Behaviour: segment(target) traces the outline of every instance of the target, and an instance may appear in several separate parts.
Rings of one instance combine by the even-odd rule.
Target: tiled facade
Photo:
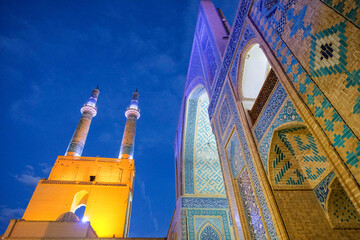
[[[176,231],[176,223],[181,224],[181,231],[176,234],[184,239],[330,239],[356,239],[360,234],[359,216],[360,208],[360,57],[359,2],[351,0],[240,0],[237,13],[229,39],[223,38],[226,32],[215,8],[209,0],[202,0],[200,7],[179,122],[175,156],[177,160],[176,167],[178,195],[177,208],[178,216],[174,217],[169,230],[169,236]],[[245,111],[242,102],[242,75],[246,54],[254,44],[259,44],[271,66],[271,88],[262,89],[253,111]],[[222,192],[209,186],[217,186],[220,181],[223,185]],[[215,164],[211,163],[215,151],[219,155]],[[199,102],[202,94],[207,94],[208,100]],[[227,205],[219,204],[218,199],[227,199]],[[218,167],[216,171],[210,172],[211,167]],[[203,136],[215,134],[211,138]],[[207,181],[197,180],[203,178]]]

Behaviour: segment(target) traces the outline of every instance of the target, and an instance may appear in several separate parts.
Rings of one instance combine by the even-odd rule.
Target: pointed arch
[[[210,221],[205,221],[199,229],[198,233],[197,234],[197,240],[222,240],[223,238],[221,233],[217,227],[213,225]]]
[[[255,101],[259,94],[262,87],[271,68],[270,64],[266,56],[258,43],[254,43],[247,49],[244,55],[244,59],[243,70],[241,79],[240,84],[240,95],[242,99],[243,105],[246,110],[251,110],[255,102]]]
[[[237,76],[237,93],[251,125],[255,123],[272,92],[278,81],[278,77],[273,69],[269,60],[262,48],[260,44],[254,41],[250,41],[247,46],[243,51],[241,55],[241,60],[239,64]]]
[[[183,176],[184,188],[183,190],[184,194],[220,195],[225,195],[225,191],[221,169],[216,143],[215,136],[213,135],[208,113],[209,99],[208,94],[204,86],[199,84],[191,91],[190,91],[186,100],[184,132],[183,147],[183,169],[184,167]]]
[[[338,179],[334,178],[330,184],[330,188],[329,195],[327,199],[326,204],[327,215],[331,225],[334,228],[349,228],[360,229],[360,215],[357,211],[354,205],[341,185]]]
[[[268,166],[270,182],[274,190],[286,189],[290,190],[301,189],[313,189],[323,178],[329,174],[332,169],[331,165],[328,161],[325,153],[321,146],[317,142],[313,135],[304,124],[299,123],[297,124],[292,123],[279,126],[274,132],[270,146]]]
[[[86,190],[82,190],[78,192],[74,195],[74,197],[70,210],[71,212],[75,213],[75,212],[78,208],[82,206],[86,206],[87,204],[89,194]]]

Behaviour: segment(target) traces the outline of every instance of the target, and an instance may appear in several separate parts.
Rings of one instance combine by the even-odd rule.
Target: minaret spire
[[[97,102],[98,96],[100,92],[98,86],[92,91],[92,92],[91,96],[87,102],[81,109],[82,116],[73,135],[66,152],[65,155],[68,156],[81,156],[83,151],[92,118],[97,115]]]
[[[139,94],[137,88],[136,91],[133,93],[131,102],[125,113],[125,115],[127,119],[125,127],[121,145],[119,156],[120,159],[133,159],[134,153],[135,136],[136,130],[136,123],[140,116],[140,110],[138,106],[138,102]]]

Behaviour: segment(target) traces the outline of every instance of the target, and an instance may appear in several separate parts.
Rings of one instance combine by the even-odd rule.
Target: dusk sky
[[[180,107],[184,88],[199,4],[199,0],[107,1],[37,1],[0,0],[0,76],[2,116],[0,120],[1,169],[0,180],[0,235],[4,233],[11,218],[21,218],[39,179],[47,178],[58,155],[63,155],[80,118],[80,109],[90,95],[92,89],[99,85],[98,114],[92,121],[83,156],[117,158],[126,119],[124,113],[131,100],[132,93],[137,87],[140,93],[139,102],[141,116],[138,121],[134,156],[136,168],[135,185],[130,227],[130,237],[162,237],[166,236],[175,205],[174,142]],[[232,23],[239,0],[213,0],[214,5],[222,9],[230,24]]]

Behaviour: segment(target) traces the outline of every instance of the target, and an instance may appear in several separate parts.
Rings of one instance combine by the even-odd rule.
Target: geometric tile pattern
[[[356,210],[353,204],[344,190],[337,179],[335,179],[330,188],[331,188],[330,194],[328,202],[328,215],[333,226],[337,228],[360,228],[360,215]]]
[[[215,40],[211,32],[210,27],[208,21],[202,21],[205,15],[205,10],[204,10],[202,5],[200,5],[199,16],[199,20],[201,20],[198,25],[197,36],[198,39],[203,53],[204,53],[205,58],[202,60],[207,62],[207,64],[204,64],[208,73],[206,76],[211,86],[217,70],[221,62],[220,56],[215,43]]]
[[[235,125],[238,136],[239,136],[240,142],[243,152],[244,159],[247,165],[249,173],[253,186],[255,196],[256,194],[258,207],[262,214],[265,225],[268,235],[270,239],[278,239],[268,205],[265,199],[264,193],[262,189],[258,175],[255,168],[254,161],[251,156],[250,150],[244,133],[243,127],[241,123],[240,118],[237,112],[237,108],[232,93],[229,83],[225,82],[222,93],[221,99],[223,99],[225,96],[229,103],[231,111],[233,114],[231,124]],[[221,138],[219,138],[220,149],[225,149],[226,141],[221,141]],[[230,136],[230,132],[233,130],[230,126],[224,136]],[[228,137],[223,139],[228,139]],[[217,131],[219,132],[219,128]]]
[[[246,167],[241,173],[238,179],[238,183],[241,197],[247,221],[251,239],[265,239],[267,238],[260,213],[252,187],[250,178]]]
[[[343,15],[350,21],[359,27],[360,27],[360,3],[359,1],[339,0],[320,0],[335,10]]]
[[[200,237],[196,239],[205,240],[211,239],[218,240],[223,239],[219,236],[219,232],[218,230],[214,230],[217,228],[212,225],[213,224],[207,223],[202,230],[200,234],[199,232]]]
[[[189,82],[198,76],[202,77],[204,76],[203,69],[201,64],[200,55],[197,43],[198,42],[194,41],[191,54],[191,61],[190,59],[188,74],[187,79],[188,79],[187,83]]]
[[[301,118],[296,111],[296,110],[289,99],[287,100],[286,100],[284,105],[280,108],[280,110],[277,114],[271,126],[267,129],[265,130],[267,131],[258,146],[259,154],[266,172],[268,172],[268,155],[272,138],[273,137],[274,129],[286,123],[293,122],[303,122]]]
[[[228,124],[231,117],[231,114],[228,102],[225,100],[222,105],[219,116],[219,121],[222,132],[224,132]]]
[[[334,177],[335,176],[334,172],[332,172],[322,180],[313,190],[323,209],[326,210],[326,204],[329,192],[329,185]]]
[[[360,170],[359,166],[360,156],[360,142],[344,121],[332,104],[307,73],[303,67],[293,55],[285,43],[277,33],[270,22],[263,16],[259,10],[259,6],[255,3],[250,14],[252,20],[256,25],[261,26],[260,32],[270,48],[271,48],[278,60],[282,65],[288,77],[315,118],[318,123],[323,129],[328,138],[333,145],[348,168],[357,181],[360,182]],[[360,70],[348,71],[350,76],[345,79],[348,83],[347,87],[351,92],[356,86],[360,92],[360,87],[357,85],[360,80]],[[347,103],[352,112],[357,109],[355,100],[353,103],[349,101]],[[287,23],[290,28],[297,23],[292,20]],[[301,36],[303,31],[299,31],[293,38]],[[306,35],[306,42],[311,37]],[[344,117],[351,116],[351,114],[345,114]],[[324,46],[326,52],[329,48]],[[337,65],[335,61],[333,65]],[[353,96],[356,96],[355,91]],[[336,29],[340,32],[339,28]]]
[[[182,234],[182,238],[180,239],[186,240],[188,239],[187,232],[188,234],[187,227],[187,211],[186,209],[182,209],[181,212],[181,218]]]
[[[212,226],[217,233],[220,238],[218,239],[230,240],[231,236],[229,226],[229,218],[228,214],[226,210],[210,209],[186,209],[187,223],[185,223],[185,227],[187,224],[188,233],[188,239],[191,240],[199,239],[201,233],[197,232],[197,230],[201,230],[201,226],[208,225]],[[209,222],[204,222],[204,218],[209,219]],[[187,239],[186,237],[182,239]]]
[[[312,77],[321,79],[321,77],[326,77],[331,75],[344,73],[346,74],[346,78],[344,82],[347,89],[352,88],[356,91],[357,90],[359,96],[360,88],[360,69],[351,70],[347,69],[347,55],[348,51],[347,46],[348,46],[347,37],[345,34],[346,26],[345,21],[321,31],[311,36],[311,40],[309,69]],[[359,108],[355,99],[355,102],[350,101],[350,103],[356,104],[352,107],[352,114],[359,114]]]
[[[346,70],[346,64],[347,66],[346,58],[347,48],[346,50],[347,42],[346,44],[347,37],[344,35],[345,31],[345,23],[341,21],[341,23],[319,32],[312,36],[311,44],[310,49],[310,71],[311,75],[317,77],[322,76],[326,76],[334,74],[341,73]]]
[[[236,75],[238,71],[238,66],[240,55],[244,46],[253,38],[257,37],[256,36],[252,29],[249,25],[246,25],[240,41],[239,47],[238,48],[233,62],[231,67],[230,74],[229,73],[231,80],[232,78],[233,86],[236,86],[237,79]]]
[[[228,203],[226,198],[210,198],[190,197],[181,197],[181,207],[184,208],[228,208]]]
[[[271,96],[268,103],[265,107],[260,116],[254,128],[254,133],[257,141],[258,143],[261,139],[279,110],[287,96],[287,95],[284,89],[280,83],[279,83],[275,90]]]
[[[187,110],[186,111],[186,125],[184,133],[185,137],[184,161],[184,176],[185,194],[194,194],[194,165],[193,161],[194,151],[194,141],[195,129],[196,117],[198,101],[196,98],[192,100],[192,95],[188,101],[186,106]]]
[[[195,137],[194,149],[195,153],[194,163],[195,183],[195,194],[225,194],[225,191],[222,174],[218,155],[217,150],[215,137],[212,132],[211,126],[209,120],[207,110],[209,103],[208,95],[204,93],[199,99],[198,104],[197,111],[198,111],[196,120]]]
[[[310,35],[311,29],[311,23],[307,25],[304,22],[305,14],[307,10],[307,5],[305,5],[299,12],[298,14],[295,14],[295,12],[294,8],[290,8],[287,12],[286,18],[287,16],[287,21],[292,21],[292,25],[290,29],[290,38],[294,36],[298,31],[302,30],[302,40],[303,40]]]
[[[234,229],[238,234],[237,235],[239,236],[239,240],[243,240],[244,239],[243,228],[242,224],[240,220],[239,212],[237,204],[237,201],[235,197],[235,192],[232,180],[232,174],[230,169],[230,165],[225,163],[226,159],[222,158],[222,160],[221,161],[226,164],[222,164],[223,175],[224,177],[224,182],[228,184],[229,187],[225,190],[227,191],[228,203],[231,207],[231,211],[233,216],[230,220],[232,226],[232,222],[236,223],[235,224]],[[228,157],[227,153],[226,153],[224,148],[220,147],[219,149],[220,155],[220,156],[224,156]],[[216,131],[219,131],[219,128],[218,121],[214,121]],[[219,143],[221,147],[223,144],[223,141],[219,140],[221,141]],[[224,142],[227,142],[228,137],[226,138],[225,138]],[[230,136],[225,133],[224,136]],[[218,137],[220,137],[221,138],[219,134]]]
[[[210,76],[210,82],[212,82],[212,78],[213,79],[218,66],[217,67],[217,62],[214,55],[214,51],[212,45],[209,40],[209,38],[207,32],[205,32],[202,37],[202,41],[201,45],[205,54],[208,64]]]
[[[212,119],[214,111],[220,96],[221,90],[224,84],[226,76],[229,70],[231,62],[237,47],[241,34],[245,19],[250,7],[251,0],[244,0],[240,2],[240,4],[236,19],[234,19],[233,29],[227,46],[218,76],[216,80],[212,89],[211,97],[211,101],[209,107],[209,111],[208,109],[210,119]]]
[[[231,137],[229,142],[226,147],[226,151],[228,160],[230,164],[233,179],[234,178],[236,178],[241,170],[244,166],[245,164],[243,154],[236,131],[234,131]]]
[[[326,158],[323,154],[323,150],[318,145],[312,135],[305,126],[295,126],[284,129],[275,132],[271,145],[272,147],[269,157],[271,159],[269,173],[275,182],[276,188],[280,187],[294,186],[299,187],[312,188],[318,184],[326,175],[329,172],[330,166]]]

